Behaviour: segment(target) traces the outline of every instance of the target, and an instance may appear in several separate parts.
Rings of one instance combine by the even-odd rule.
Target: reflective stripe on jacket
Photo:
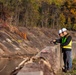
[[[72,40],[71,40],[68,45],[64,46],[63,47],[63,48],[67,48],[71,49],[72,47]]]

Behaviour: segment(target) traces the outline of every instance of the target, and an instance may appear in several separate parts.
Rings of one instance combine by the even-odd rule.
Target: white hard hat
[[[62,28],[62,32],[64,32],[68,30],[66,28]]]
[[[62,32],[61,28],[58,33],[61,34]]]

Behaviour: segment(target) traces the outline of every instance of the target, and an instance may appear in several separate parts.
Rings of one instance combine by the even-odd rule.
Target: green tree
[[[76,24],[74,24],[73,29],[74,30],[76,30]]]
[[[63,13],[61,13],[60,16],[60,28],[67,27],[65,25],[65,21],[66,19]]]
[[[68,21],[67,28],[70,29],[72,29],[72,26],[70,17],[69,16]]]

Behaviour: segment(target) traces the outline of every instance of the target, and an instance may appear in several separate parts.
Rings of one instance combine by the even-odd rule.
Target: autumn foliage
[[[26,33],[19,30],[18,27],[11,25],[7,25],[5,28],[9,31],[18,35],[24,39],[27,39]]]
[[[75,30],[76,18],[76,0],[7,0],[9,1],[4,0],[0,0],[0,18],[5,21],[7,20],[10,24],[11,25],[15,25],[15,26],[17,25],[27,27],[31,26],[34,27],[45,27],[58,28],[67,27],[65,28],[72,29],[72,31],[74,27],[74,30]],[[12,28],[11,29],[12,31]]]

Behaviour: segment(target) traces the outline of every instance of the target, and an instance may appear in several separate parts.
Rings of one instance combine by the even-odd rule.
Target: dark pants
[[[72,69],[72,61],[71,54],[71,50],[65,50],[64,52],[63,50],[63,55],[64,67],[65,69],[70,70]]]

